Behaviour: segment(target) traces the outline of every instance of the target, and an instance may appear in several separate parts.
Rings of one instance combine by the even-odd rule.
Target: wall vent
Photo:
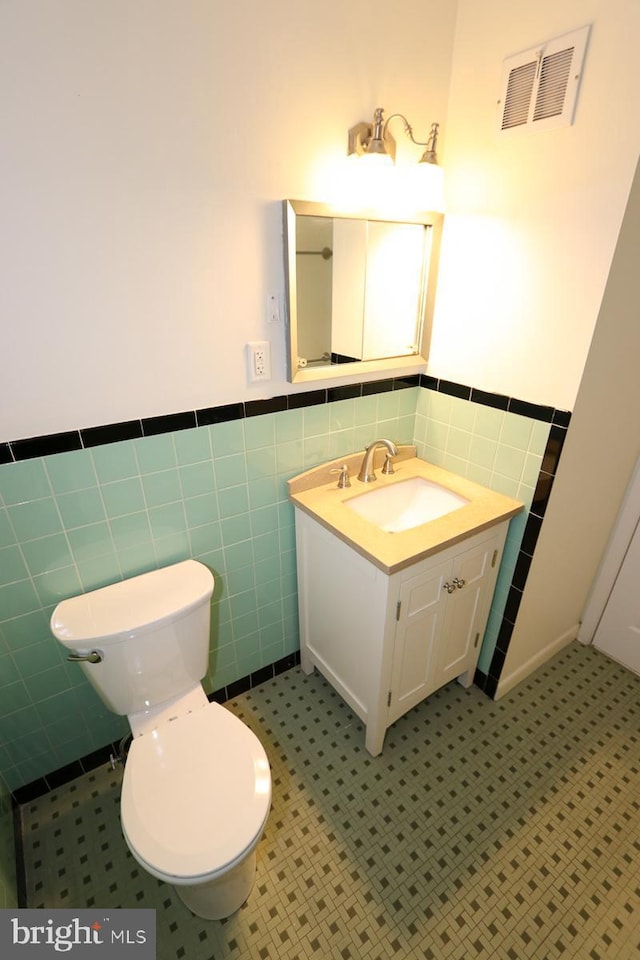
[[[498,102],[500,127],[501,131],[544,129],[572,124],[574,116],[578,90],[590,29],[588,25],[509,57],[504,60],[501,89],[502,93]]]

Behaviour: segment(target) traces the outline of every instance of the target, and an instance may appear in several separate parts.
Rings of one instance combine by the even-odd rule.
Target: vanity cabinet
[[[387,727],[436,690],[456,677],[466,687],[472,683],[509,523],[504,521],[389,575],[299,508],[296,512],[296,525],[302,670],[310,674],[316,667],[366,725],[365,748],[375,757],[381,752]]]

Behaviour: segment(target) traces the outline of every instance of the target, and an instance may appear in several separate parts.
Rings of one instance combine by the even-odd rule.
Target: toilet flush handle
[[[76,662],[88,662],[94,664],[101,663],[103,659],[102,654],[98,651],[95,650],[86,655],[71,654],[66,657],[67,661]]]

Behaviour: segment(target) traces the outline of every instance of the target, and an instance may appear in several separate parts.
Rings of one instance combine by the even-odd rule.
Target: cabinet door
[[[496,538],[484,542],[465,552],[455,559],[450,581],[458,586],[448,598],[446,616],[438,648],[437,678],[439,686],[448,682],[476,665],[480,642],[484,632],[494,580]]]
[[[403,582],[400,588],[397,623],[395,633],[393,661],[388,719],[388,724],[392,723],[436,689],[437,657],[437,645],[443,619],[447,593],[443,585],[451,569],[451,561],[435,566]]]

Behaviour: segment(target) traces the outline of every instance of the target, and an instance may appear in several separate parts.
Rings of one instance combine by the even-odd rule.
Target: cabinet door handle
[[[447,590],[448,594],[452,594],[455,590],[457,585],[455,581],[451,582],[448,581],[443,584],[443,589]]]
[[[466,581],[464,579],[460,578],[454,578],[453,583],[457,588],[462,589],[465,585]]]

